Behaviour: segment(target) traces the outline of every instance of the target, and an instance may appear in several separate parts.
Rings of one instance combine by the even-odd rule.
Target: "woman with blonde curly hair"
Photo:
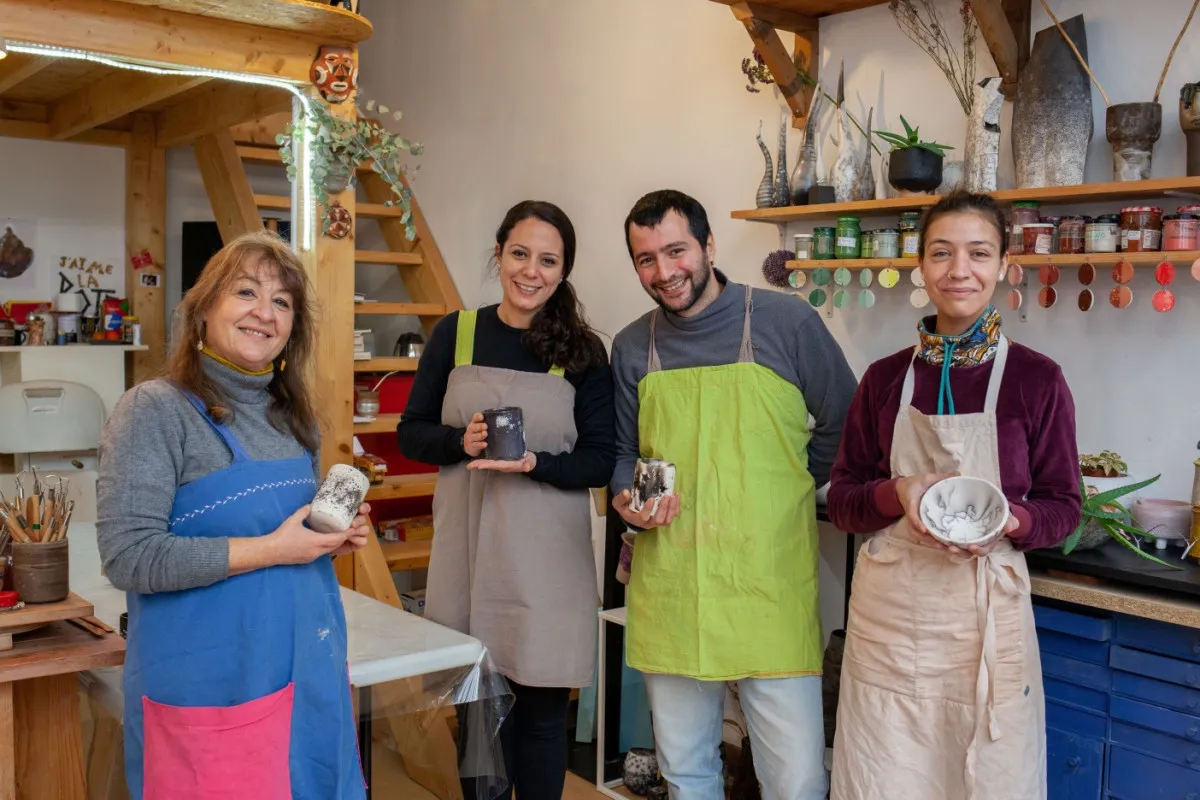
[[[133,799],[347,800],[364,797],[346,660],[346,625],[331,557],[351,552],[366,544],[366,505],[345,533],[321,534],[304,526],[319,479],[319,430],[305,376],[316,328],[306,275],[295,254],[275,234],[260,232],[237,237],[214,256],[178,308],[174,349],[163,378],[142,383],[125,393],[105,427],[100,448],[97,533],[102,562],[111,584],[127,592],[129,627],[124,677],[126,774]]]

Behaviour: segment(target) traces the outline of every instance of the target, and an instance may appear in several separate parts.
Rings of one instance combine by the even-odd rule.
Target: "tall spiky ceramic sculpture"
[[[789,123],[790,111],[785,108],[781,112],[777,163],[773,195],[774,199],[773,205],[777,207],[787,206],[790,202],[791,196],[787,166],[787,132]]]
[[[774,206],[774,185],[772,161],[770,153],[761,136],[762,124],[761,119],[757,136],[757,141],[765,161],[765,170],[764,175],[756,194],[756,207],[761,208]]]
[[[807,204],[809,191],[818,181],[817,167],[818,125],[818,116],[822,102],[823,90],[818,82],[809,106],[807,119],[802,134],[802,140],[795,169],[792,174],[790,185],[791,191],[791,201],[793,205]]]

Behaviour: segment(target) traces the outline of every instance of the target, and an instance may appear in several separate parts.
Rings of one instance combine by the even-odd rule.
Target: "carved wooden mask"
[[[333,46],[322,45],[310,68],[310,79],[325,100],[330,103],[337,104],[344,102],[357,87],[358,68],[349,48]]]

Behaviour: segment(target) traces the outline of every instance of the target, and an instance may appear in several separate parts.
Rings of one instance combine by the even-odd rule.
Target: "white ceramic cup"
[[[340,533],[348,530],[365,498],[370,486],[368,478],[357,468],[344,464],[336,464],[332,466],[312,502],[308,523],[310,528],[316,531],[326,533]]]

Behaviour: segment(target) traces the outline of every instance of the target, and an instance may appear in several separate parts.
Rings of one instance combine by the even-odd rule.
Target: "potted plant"
[[[954,148],[934,142],[920,141],[919,128],[913,129],[901,115],[900,119],[906,135],[877,130],[873,132],[890,145],[888,179],[890,184],[898,190],[915,193],[932,191],[941,185],[945,152]]]
[[[424,147],[387,130],[375,119],[366,117],[356,108],[355,119],[344,119],[331,113],[329,106],[320,98],[311,98],[299,124],[306,126],[310,137],[312,155],[311,188],[322,211],[322,232],[329,233],[331,201],[330,196],[354,187],[358,168],[366,163],[390,186],[395,197],[384,202],[386,206],[399,206],[403,211],[400,220],[405,224],[407,238],[411,240],[416,236],[411,214],[411,192],[402,179],[405,169],[400,160],[403,154],[419,155]],[[293,145],[296,125],[290,123],[276,139],[290,181],[296,181],[298,172]],[[392,111],[372,100],[366,103],[366,111],[390,116],[398,122],[402,117],[401,111]]]
[[[1175,569],[1179,567],[1141,550],[1133,536],[1154,540],[1158,537],[1132,524],[1132,514],[1118,499],[1155,483],[1161,475],[1102,491],[1084,481],[1084,476],[1111,477],[1124,474],[1125,465],[1118,455],[1110,451],[1103,451],[1099,456],[1081,455],[1080,489],[1082,497],[1082,518],[1080,524],[1059,546],[1067,556],[1076,549],[1089,549],[1097,547],[1112,539],[1141,556],[1160,565]]]

